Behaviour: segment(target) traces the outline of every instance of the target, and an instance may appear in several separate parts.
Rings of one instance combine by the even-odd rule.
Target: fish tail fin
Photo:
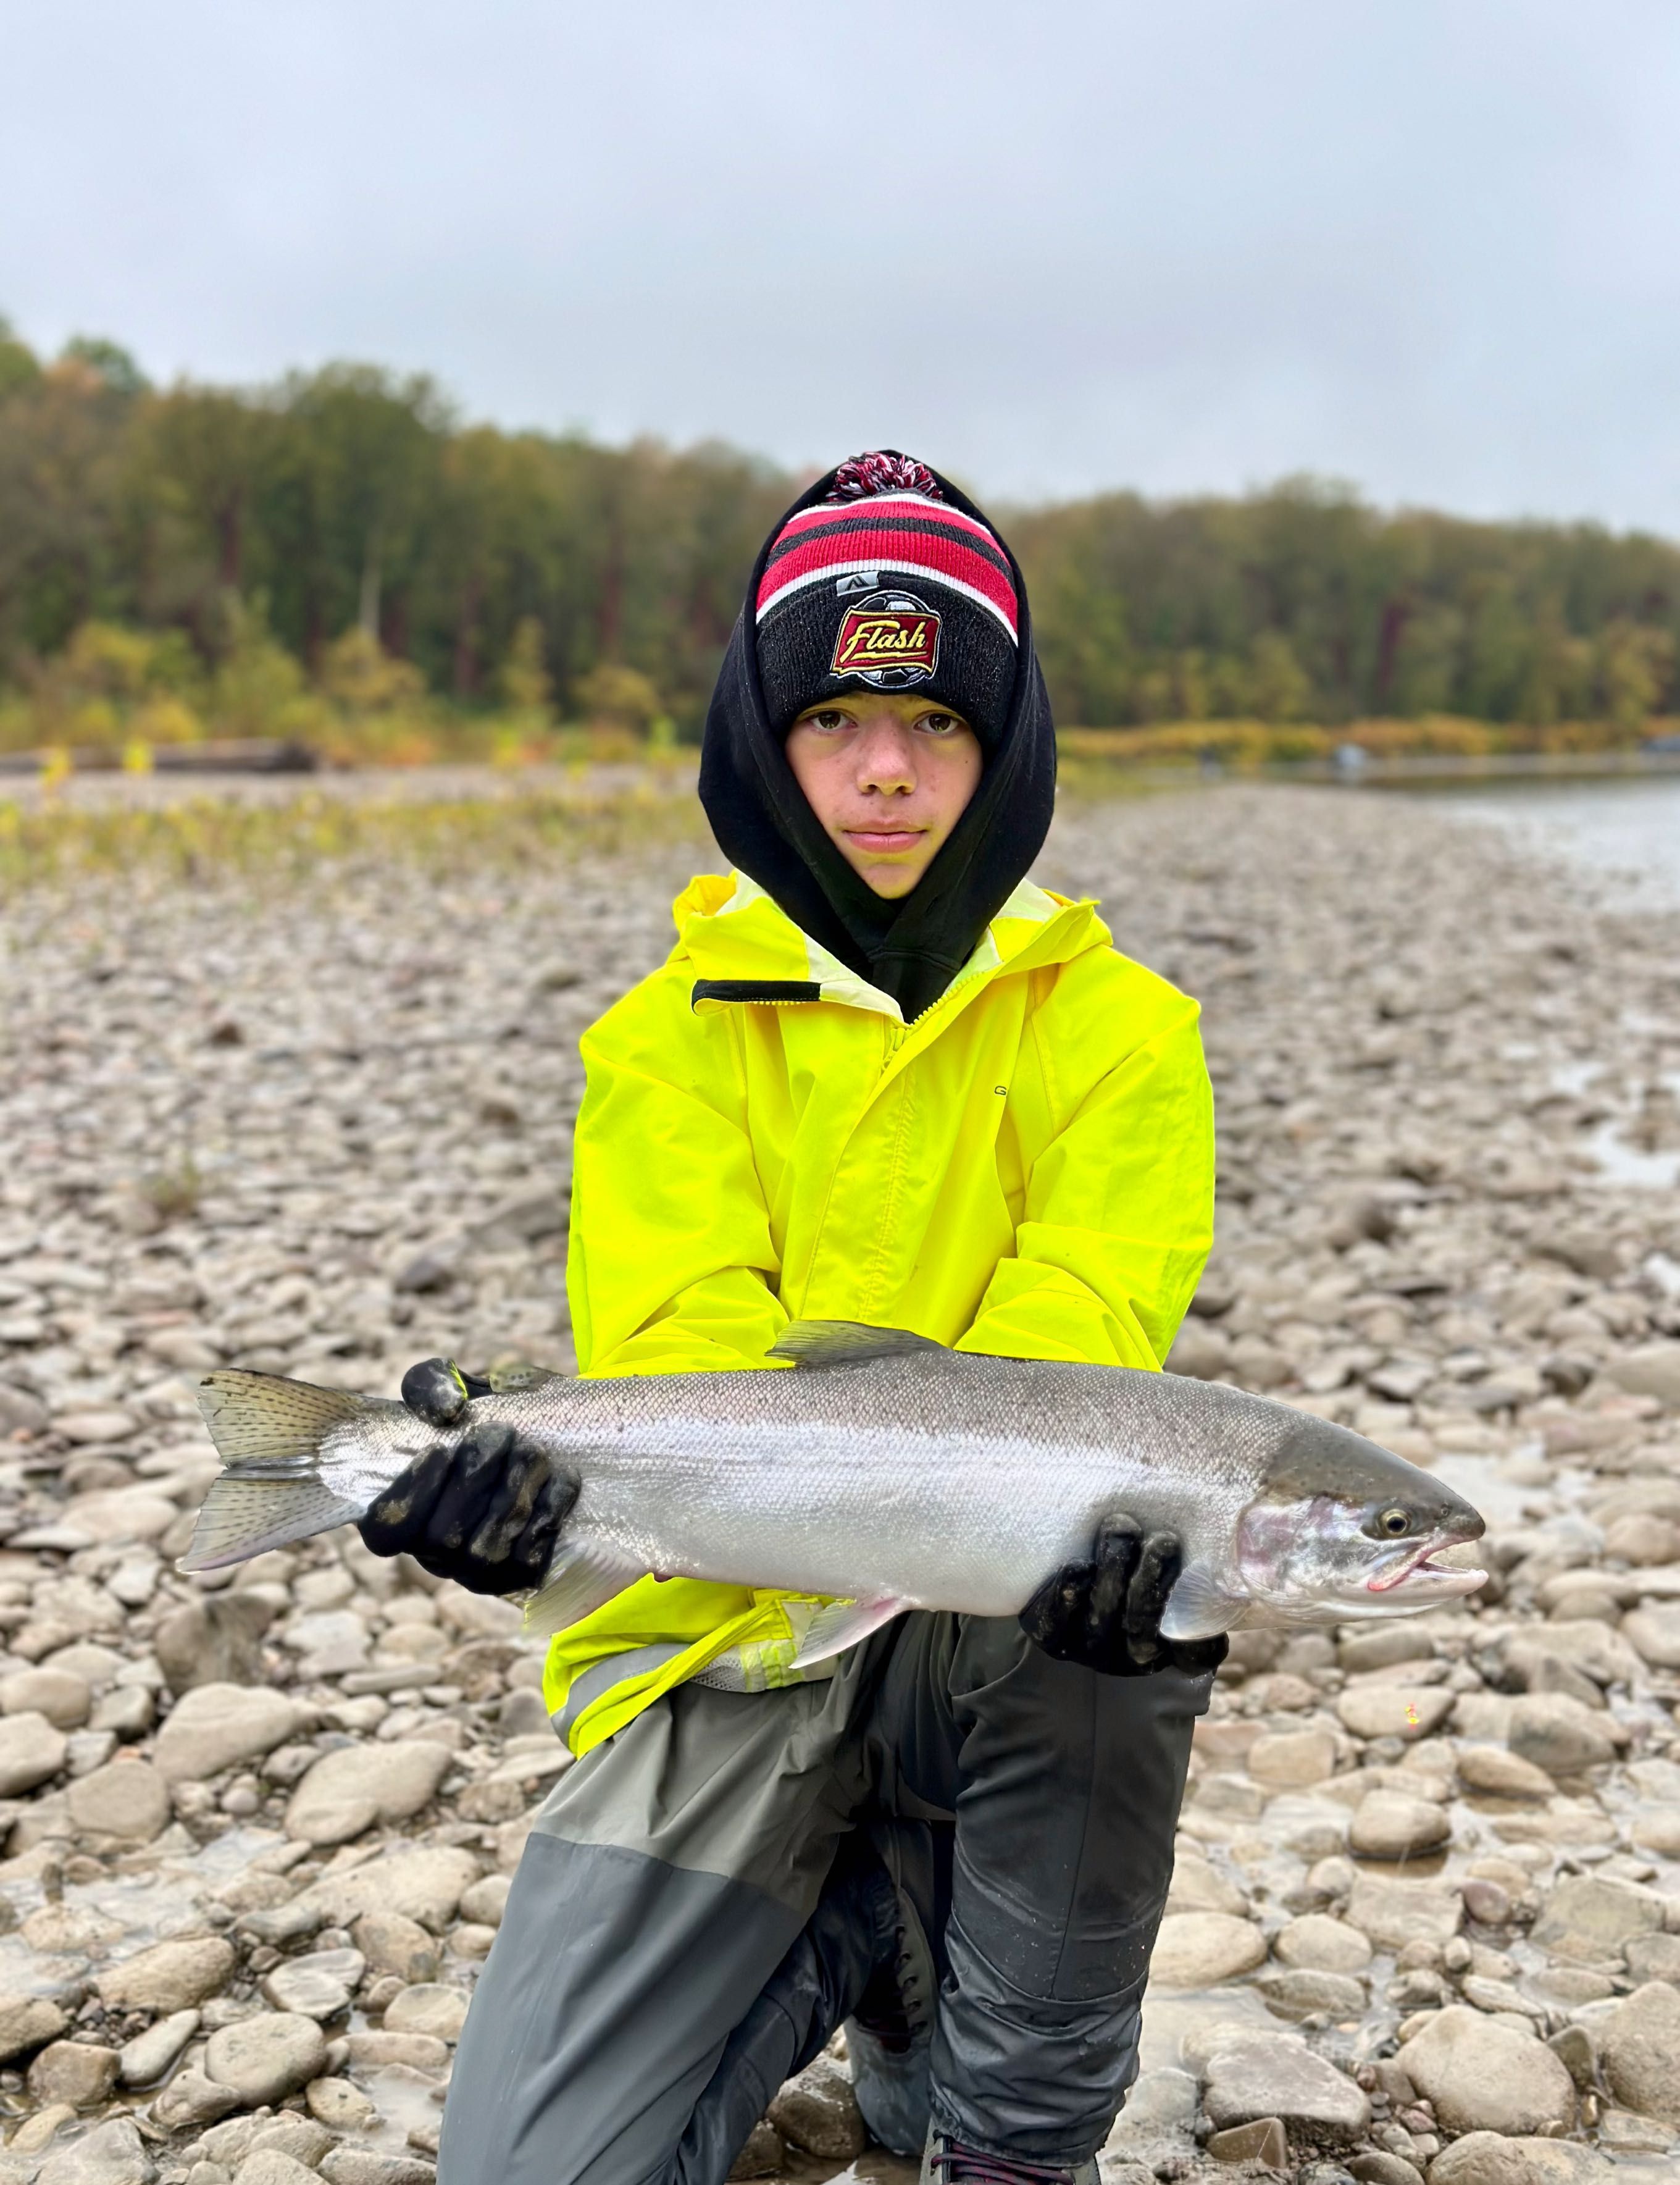
[[[230,1469],[212,1483],[199,1512],[187,1552],[176,1565],[184,1574],[214,1570],[316,1534],[361,1515],[360,1505],[343,1500],[317,1475],[290,1478],[246,1474]]]
[[[372,1399],[300,1381],[237,1369],[221,1369],[205,1376],[198,1387],[198,1403],[219,1455],[231,1467],[259,1465],[293,1467],[315,1461],[322,1439],[333,1428],[373,1411],[402,1408]]]
[[[358,1506],[344,1500],[320,1475],[318,1463],[322,1440],[332,1430],[371,1413],[400,1406],[302,1382],[230,1368],[205,1376],[197,1393],[199,1406],[219,1454],[228,1468],[211,1485],[198,1515],[190,1547],[177,1566],[184,1573],[214,1569],[329,1528],[361,1513]]]

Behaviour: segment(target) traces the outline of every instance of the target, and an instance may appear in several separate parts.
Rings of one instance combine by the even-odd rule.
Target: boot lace
[[[972,2148],[955,2139],[936,2137],[929,2163],[936,2185],[1070,2185],[1072,2172],[1065,2168]]]

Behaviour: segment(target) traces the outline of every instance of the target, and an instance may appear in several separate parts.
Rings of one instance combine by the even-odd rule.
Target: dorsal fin
[[[810,1320],[791,1322],[767,1353],[770,1358],[790,1360],[806,1366],[853,1364],[944,1350],[947,1347],[910,1331],[844,1321]]]

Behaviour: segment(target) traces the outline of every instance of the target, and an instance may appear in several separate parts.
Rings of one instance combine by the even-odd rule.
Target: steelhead
[[[1479,1513],[1432,1475],[1345,1428],[1224,1385],[1143,1370],[964,1355],[906,1332],[815,1321],[790,1325],[768,1354],[795,1368],[579,1380],[555,1375],[474,1400],[472,1418],[505,1422],[539,1443],[580,1488],[545,1584],[527,1611],[533,1629],[563,1629],[650,1571],[824,1598],[807,1628],[798,1665],[825,1659],[908,1607],[1013,1618],[1060,1565],[1088,1554],[1104,1518],[1119,1512],[1180,1534],[1186,1556],[1161,1629],[1185,1640],[1241,1627],[1323,1624],[1423,1610],[1477,1589],[1485,1573],[1437,1560],[1484,1532]],[[399,1404],[233,1369],[203,1380],[198,1401],[226,1468],[209,1488],[182,1570],[210,1570],[356,1518],[413,1460],[462,1431],[433,1429]]]

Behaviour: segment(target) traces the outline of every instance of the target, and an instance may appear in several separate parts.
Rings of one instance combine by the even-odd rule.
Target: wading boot
[[[892,1901],[875,1970],[845,2029],[858,2109],[876,2142],[909,2160],[922,2149],[929,2128],[929,2074],[939,1979],[926,1924],[934,1917],[934,1862],[925,1826],[913,1824],[879,1824],[868,1832],[891,1885]]]
[[[1076,2165],[1059,2166],[970,2147],[952,2137],[929,2129],[923,2154],[920,2185],[1097,2185],[1097,2165],[1094,2157]]]

